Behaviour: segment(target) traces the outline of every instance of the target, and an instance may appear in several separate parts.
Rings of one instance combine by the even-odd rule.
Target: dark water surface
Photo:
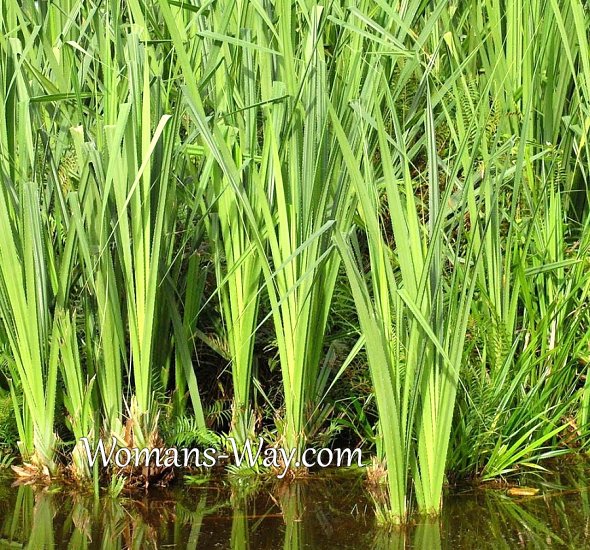
[[[480,490],[456,491],[446,496],[443,516],[437,521],[419,521],[402,532],[386,533],[375,525],[371,502],[364,489],[362,480],[355,476],[323,475],[287,485],[264,485],[255,490],[245,484],[231,486],[222,480],[210,480],[198,485],[117,498],[102,497],[97,501],[90,495],[73,494],[67,490],[12,487],[11,480],[0,481],[0,549],[21,548],[40,550],[45,548],[98,549],[198,548],[209,549],[319,549],[418,548],[422,549],[539,548],[590,548],[590,468],[574,464],[544,479],[533,478],[526,483],[541,490],[533,497],[508,497],[505,491]]]

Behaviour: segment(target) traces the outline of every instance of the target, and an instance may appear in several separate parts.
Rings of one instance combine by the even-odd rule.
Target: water
[[[443,516],[437,521],[420,520],[402,531],[386,532],[375,525],[370,500],[364,489],[362,480],[355,476],[324,475],[291,484],[261,484],[255,488],[248,483],[230,485],[226,480],[209,480],[197,485],[114,498],[101,497],[98,501],[91,496],[56,488],[41,490],[25,486],[11,487],[11,480],[0,481],[0,549],[17,548],[126,549],[145,548],[262,549],[390,549],[417,548],[421,549],[590,548],[590,469],[580,465],[570,465],[544,479],[534,478],[525,481],[541,491],[533,497],[509,497],[504,490],[455,490],[446,496]]]

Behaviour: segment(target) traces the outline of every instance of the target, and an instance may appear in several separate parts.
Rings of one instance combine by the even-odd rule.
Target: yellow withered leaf
[[[512,487],[507,490],[507,494],[510,496],[533,496],[539,493],[540,490],[536,488],[526,487]]]

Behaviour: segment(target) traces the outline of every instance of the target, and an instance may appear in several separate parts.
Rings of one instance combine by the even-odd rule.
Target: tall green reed
[[[50,18],[35,10],[28,12],[34,3],[3,7],[1,21],[3,36],[1,43],[2,117],[0,138],[2,185],[0,205],[3,238],[0,265],[1,318],[11,354],[9,362],[12,378],[12,392],[23,460],[45,473],[54,473],[56,437],[54,431],[55,406],[58,399],[58,319],[60,310],[69,307],[70,291],[73,283],[72,268],[76,251],[74,230],[69,221],[69,212],[59,176],[59,157],[63,152],[62,145],[56,137],[62,134],[52,115],[64,115],[55,93],[64,80],[54,62],[56,54],[43,39],[42,29],[50,33]],[[51,79],[35,70],[36,63],[46,61],[55,74],[57,83],[47,90]],[[15,34],[12,30],[18,28],[22,31]]]
[[[54,455],[55,447],[54,419],[58,365],[54,356],[50,358],[50,344],[54,327],[52,322],[51,307],[52,295],[44,256],[49,253],[41,219],[41,209],[39,193],[36,185],[32,182],[22,185],[17,203],[10,194],[6,181],[0,201],[0,225],[4,237],[0,246],[1,307],[2,319],[12,355],[10,365],[14,380],[12,388],[20,440],[19,447],[24,460],[52,473],[55,468]],[[17,382],[22,389],[23,407],[19,407],[15,386]]]
[[[369,256],[369,273],[367,278],[358,240],[352,234],[352,244],[347,244],[346,235],[336,235],[336,241],[344,261],[355,300],[376,395],[387,475],[387,494],[384,506],[379,510],[380,520],[387,523],[405,523],[410,509],[410,480],[413,484],[418,512],[435,515],[440,511],[446,458],[471,304],[475,287],[475,270],[481,259],[481,247],[474,247],[474,235],[485,233],[485,223],[479,223],[482,212],[475,198],[475,188],[480,179],[474,165],[474,146],[469,139],[470,131],[459,135],[454,154],[449,153],[441,160],[435,134],[437,121],[433,109],[429,81],[431,76],[424,74],[425,107],[419,121],[423,126],[423,137],[416,142],[423,152],[412,157],[408,136],[411,132],[391,100],[387,102],[386,119],[380,110],[373,113],[373,130],[377,137],[380,163],[375,163],[373,157],[364,157],[358,168],[342,133],[339,138],[359,202],[359,211]],[[462,165],[458,161],[466,151],[472,160],[462,178],[457,177]],[[413,159],[418,158],[422,167],[416,176],[412,176]],[[416,197],[417,182],[421,182],[423,201]],[[472,221],[469,227],[462,226],[467,217]],[[380,213],[383,208],[387,215],[387,223]],[[483,187],[490,182],[485,180],[479,184]],[[386,120],[392,133],[386,129]]]
[[[8,238],[5,242],[3,276],[5,297],[2,318],[10,333],[16,393],[22,389],[24,409],[19,423],[25,460],[36,454],[41,465],[53,470],[53,409],[62,396],[56,396],[58,370],[63,374],[64,400],[76,439],[85,431],[90,436],[92,410],[102,409],[105,431],[122,439],[125,416],[130,417],[137,441],[147,442],[158,418],[152,409],[154,394],[160,387],[154,353],[169,336],[158,332],[158,309],[168,295],[163,283],[173,264],[172,241],[176,220],[171,201],[177,196],[170,170],[180,118],[169,115],[174,101],[165,62],[156,55],[157,45],[146,44],[143,12],[135,4],[127,11],[116,3],[57,6],[53,3],[38,10],[33,4],[4,10],[2,25],[22,29],[22,39],[8,38],[2,42],[6,125],[3,129],[3,221]],[[177,362],[184,365],[177,377],[188,381],[193,407],[203,428],[204,422],[194,371],[184,352]],[[69,301],[82,309],[83,344],[79,345],[79,327],[70,322]],[[182,333],[177,348],[187,346]],[[9,266],[8,257],[17,259]]]
[[[190,25],[190,13],[174,13],[164,2],[160,4],[186,83],[184,91],[203,144],[219,165],[215,213],[223,244],[225,265],[222,281],[239,283],[232,292],[244,294],[241,301],[254,311],[258,293],[255,283],[257,270],[261,270],[270,299],[282,374],[285,406],[282,419],[278,419],[279,431],[287,446],[300,449],[306,437],[307,419],[317,406],[319,367],[325,329],[339,261],[328,236],[333,227],[349,225],[352,204],[339,168],[342,162],[329,128],[326,108],[332,97],[343,114],[362,86],[363,67],[346,72],[363,57],[358,53],[338,67],[327,64],[323,38],[328,22],[327,10],[317,6],[301,11],[286,3],[274,7],[279,22],[276,26],[255,6],[237,5],[230,18],[215,10],[194,19],[196,29]],[[231,342],[237,400],[243,400],[250,382],[249,331],[254,329],[253,316],[242,306],[228,308],[232,298],[221,297],[227,325],[239,342]],[[348,75],[341,88],[330,88],[329,70]],[[192,32],[201,37],[196,48],[187,52],[181,37]],[[249,68],[243,76],[235,76],[238,58]],[[199,59],[206,59],[214,74],[199,70]],[[360,48],[363,39],[352,36],[350,46]],[[305,40],[296,40],[298,26],[304,29]],[[214,109],[214,120],[210,124],[205,109]],[[237,27],[246,21],[249,32],[241,33]],[[236,347],[243,349],[244,361],[237,358]],[[236,319],[243,323],[241,331],[236,331]],[[354,118],[343,115],[348,126]],[[253,133],[254,120],[262,120]],[[243,275],[247,268],[252,284]],[[184,27],[178,28],[178,20],[183,19]],[[232,303],[239,304],[237,294]]]
[[[490,478],[532,465],[535,460],[564,452],[567,447],[557,448],[564,429],[572,424],[580,436],[586,421],[570,420],[584,409],[585,390],[579,391],[579,364],[588,341],[585,332],[587,314],[583,306],[588,286],[582,274],[587,244],[587,194],[584,182],[585,138],[575,130],[585,117],[584,52],[588,40],[580,30],[578,2],[552,2],[546,11],[542,3],[518,4],[504,13],[494,1],[469,11],[469,20],[478,30],[464,42],[452,41],[456,59],[471,59],[469,88],[457,117],[462,121],[483,110],[488,112],[485,137],[479,152],[481,169],[496,171],[502,177],[482,195],[487,209],[492,214],[478,274],[478,300],[474,307],[470,341],[471,353],[456,423],[455,455],[448,466],[455,471]],[[474,40],[476,34],[487,36],[484,42]],[[575,28],[576,33],[566,33],[565,28]],[[482,93],[491,97],[482,103]],[[499,157],[494,151],[505,151]]]

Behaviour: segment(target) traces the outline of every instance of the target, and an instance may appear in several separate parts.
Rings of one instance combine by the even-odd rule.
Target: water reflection
[[[414,548],[429,550],[449,548],[505,548],[590,547],[590,505],[588,472],[583,466],[572,466],[548,479],[526,480],[542,490],[534,497],[510,498],[500,491],[472,491],[447,497],[443,516],[439,520],[420,519],[405,529],[386,531],[377,528],[361,480],[354,478],[315,478],[297,483],[253,488],[233,487],[221,482],[204,485],[115,499],[76,494],[55,490],[37,490],[27,486],[12,488],[6,483],[0,483],[0,548],[48,549],[53,548],[89,549],[202,548],[229,548],[239,550],[283,548],[287,550],[342,548],[373,548],[379,550]]]

